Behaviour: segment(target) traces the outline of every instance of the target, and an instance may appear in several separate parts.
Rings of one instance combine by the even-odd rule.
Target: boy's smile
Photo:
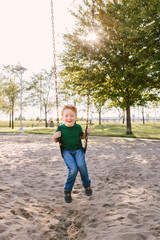
[[[76,120],[77,117],[76,116],[75,112],[74,112],[70,109],[65,109],[63,115],[63,116],[62,118],[64,122],[67,127],[71,127],[75,125],[74,124]]]

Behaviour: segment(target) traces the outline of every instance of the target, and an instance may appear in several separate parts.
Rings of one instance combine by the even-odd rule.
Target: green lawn
[[[117,123],[105,123],[101,126],[97,125],[93,125],[91,135],[108,136],[115,136],[126,137],[145,138],[151,138],[160,139],[160,123],[144,123],[146,124],[138,123],[132,123],[132,135],[127,135],[126,132],[126,125],[124,125]]]
[[[98,125],[98,123],[94,123],[94,124],[89,126],[91,129],[91,136],[110,136],[125,137],[146,138],[160,139],[160,123],[144,123],[146,124],[138,123],[132,123],[132,130],[133,134],[131,135],[127,135],[126,132],[126,125],[125,125],[118,123],[108,122],[110,123],[102,123],[102,126]],[[23,127],[24,129],[24,133],[33,134],[53,134],[56,128],[56,127],[49,128],[45,128],[44,125],[37,127],[38,122],[34,121],[31,122],[27,121],[29,125],[29,127]],[[0,121],[0,133],[18,133],[19,126],[19,122],[15,120],[15,127],[16,128],[12,129],[8,127],[8,122]],[[85,123],[83,122],[78,122],[82,125],[83,129],[85,129]]]

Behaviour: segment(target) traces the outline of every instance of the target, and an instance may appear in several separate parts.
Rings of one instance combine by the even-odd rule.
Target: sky
[[[51,66],[53,66],[53,49],[51,11],[51,0],[0,0],[0,66],[10,64],[15,65],[19,63],[28,70],[23,74],[23,79],[27,79],[34,73],[38,73],[42,69],[50,70]],[[66,32],[70,32],[73,28],[74,24],[74,19],[68,10],[74,7],[73,0],[53,0],[54,14],[55,31],[56,49],[56,54],[63,51],[64,47],[62,43],[62,34]],[[31,108],[31,112],[28,112],[28,116],[34,111]],[[76,0],[76,4],[82,1],[80,0]],[[3,113],[3,118],[7,119],[6,118]]]
[[[50,70],[51,66],[53,66],[52,30],[51,19],[51,11],[50,0],[0,0],[0,66],[5,65],[11,64],[15,65],[19,63],[28,70],[23,74],[23,78],[29,78],[33,73],[37,73],[42,69]],[[74,5],[82,2],[82,0],[53,0],[54,8],[55,31],[56,47],[56,53],[63,52],[62,35],[63,33],[72,31],[74,24],[74,17],[70,14],[69,9],[74,9]],[[27,119],[33,112],[31,108],[31,112],[28,113]],[[17,114],[19,117],[19,112]]]
[[[49,70],[53,62],[52,38],[51,15],[51,11],[50,0],[0,0],[0,31],[1,35],[0,40],[0,65],[4,65],[11,64],[15,65],[19,62],[24,67],[28,69],[27,75],[40,70],[44,68]],[[74,22],[73,16],[70,14],[68,9],[71,9],[73,0],[53,0],[55,25],[56,50],[57,52],[62,51],[62,33],[69,31],[73,28]]]

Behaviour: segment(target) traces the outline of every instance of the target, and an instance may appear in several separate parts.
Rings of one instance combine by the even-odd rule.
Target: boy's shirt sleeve
[[[57,130],[56,128],[55,133],[59,131],[59,128],[57,126]]]
[[[84,133],[81,126],[80,127],[80,136],[83,136]]]

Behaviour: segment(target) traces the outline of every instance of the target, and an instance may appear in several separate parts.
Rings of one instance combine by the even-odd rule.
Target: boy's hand
[[[61,137],[61,131],[59,131],[55,133],[54,137],[57,139]]]
[[[58,142],[60,137],[61,137],[61,131],[56,132],[53,136],[53,140],[54,142]]]
[[[87,128],[87,134],[90,134],[91,130],[90,128]]]

